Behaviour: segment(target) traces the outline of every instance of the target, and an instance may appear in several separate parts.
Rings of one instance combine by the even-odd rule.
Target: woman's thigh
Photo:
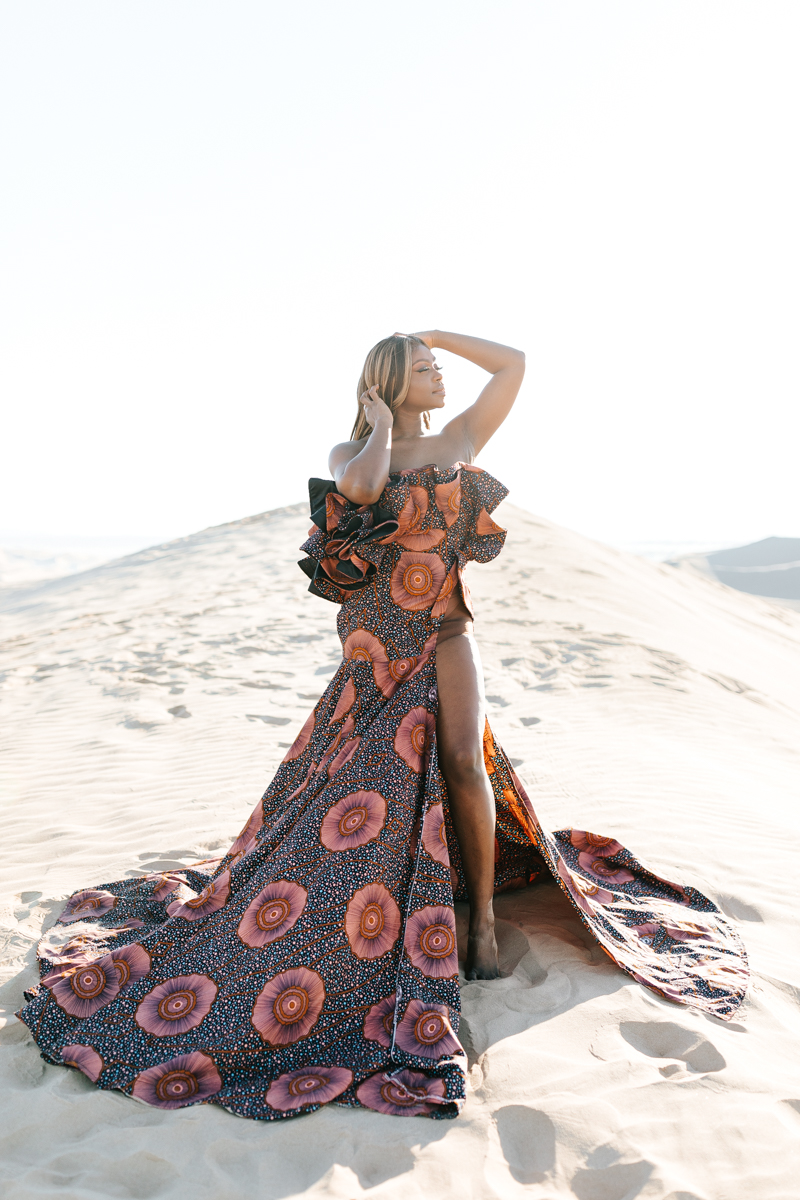
[[[474,636],[470,633],[458,633],[437,645],[437,679],[438,695],[437,738],[440,762],[447,778],[448,773],[480,766],[483,761],[483,738],[485,722],[485,701],[483,675],[479,651]]]

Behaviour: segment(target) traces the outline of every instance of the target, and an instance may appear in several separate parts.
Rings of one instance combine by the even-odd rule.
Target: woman
[[[429,463],[445,474],[455,463],[471,463],[511,410],[524,376],[525,360],[523,352],[478,338],[430,330],[405,339],[396,335],[375,347],[366,363],[361,382],[379,379],[359,397],[364,410],[357,420],[350,441],[334,447],[328,463],[339,493],[357,505],[377,503],[392,472],[415,471]],[[439,765],[444,775],[470,903],[470,920],[465,970],[467,980],[499,976],[493,918],[495,801],[483,757],[485,703],[479,651],[472,632],[472,617],[459,582],[452,590],[436,638],[436,679],[438,695],[436,726]],[[445,406],[444,380],[433,354],[434,347],[450,350],[491,373],[491,378],[474,404],[435,435],[429,434],[429,411]]]
[[[466,1058],[458,1039],[459,987],[453,897],[470,899],[466,976],[486,979],[498,976],[492,893],[529,884],[546,868],[602,946],[624,970],[662,995],[729,1019],[743,997],[747,976],[743,949],[725,919],[705,896],[652,875],[615,840],[574,829],[546,835],[485,719],[481,677],[463,568],[469,560],[488,561],[501,551],[505,534],[490,516],[507,489],[471,462],[513,405],[524,370],[520,352],[480,339],[435,331],[386,339],[369,352],[359,386],[359,413],[351,441],[335,446],[329,459],[333,480],[310,480],[312,524],[302,563],[313,593],[337,603],[343,660],[243,830],[223,859],[168,873],[113,883],[76,893],[39,946],[42,978],[21,1013],[48,1061],[76,1066],[102,1088],[118,1088],[152,1105],[171,1109],[208,1100],[242,1116],[269,1120],[295,1116],[331,1101],[403,1115],[454,1117],[464,1102]],[[463,355],[493,375],[474,405],[433,435],[426,414],[444,404],[442,377],[432,354],[436,346]]]

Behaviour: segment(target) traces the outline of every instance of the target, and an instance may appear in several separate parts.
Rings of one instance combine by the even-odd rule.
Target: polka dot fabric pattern
[[[46,1060],[79,1069],[100,1088],[117,1089],[162,1109],[212,1102],[243,1118],[287,1119],[332,1103],[407,1116],[455,1118],[465,1100],[466,1058],[458,1038],[460,1003],[453,900],[467,897],[446,787],[437,759],[436,639],[449,596],[458,585],[470,604],[461,573],[468,561],[488,562],[502,550],[505,533],[490,517],[507,489],[471,464],[456,464],[444,472],[432,467],[392,475],[377,505],[358,508],[337,493],[333,481],[310,481],[312,525],[302,564],[313,593],[338,604],[342,662],[226,856],[179,870],[108,883],[76,892],[39,945],[41,979],[21,1013]],[[730,1018],[745,992],[745,954],[722,914],[700,892],[669,883],[648,871],[614,839],[570,829],[547,835],[487,723],[483,755],[496,800],[495,890],[529,886],[543,873],[553,876],[600,944],[623,969],[660,994]]]

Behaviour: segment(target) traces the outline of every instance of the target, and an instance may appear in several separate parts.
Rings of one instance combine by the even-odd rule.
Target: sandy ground
[[[0,1179],[4,1198],[209,1197],[464,1198],[575,1197],[579,1200],[796,1200],[800,1186],[800,949],[795,892],[800,849],[800,614],[703,578],[598,545],[505,504],[497,518],[510,529],[506,552],[490,566],[470,568],[493,727],[525,780],[544,825],[613,833],[645,861],[703,889],[738,923],[751,955],[754,982],[741,1019],[727,1025],[658,999],[617,970],[594,945],[555,887],[545,884],[498,900],[503,980],[464,984],[462,1035],[470,1054],[472,1088],[463,1116],[449,1123],[329,1108],[304,1118],[270,1125],[240,1120],[210,1106],[165,1113],[93,1087],[77,1072],[47,1065],[13,1013],[33,975],[34,942],[74,889],[187,861],[226,846],[237,832],[340,658],[332,606],[309,596],[295,561],[309,521],[301,505],[213,529],[72,577],[1,592],[3,855]]]

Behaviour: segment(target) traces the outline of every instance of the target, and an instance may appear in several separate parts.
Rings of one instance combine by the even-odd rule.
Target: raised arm
[[[329,467],[341,494],[358,505],[374,504],[381,495],[389,475],[392,443],[393,417],[391,410],[378,395],[376,386],[360,398],[368,420],[373,427],[370,435],[362,448],[358,449],[358,443],[350,442],[341,443],[334,447],[329,457]]]
[[[440,348],[464,357],[493,375],[474,403],[445,426],[441,433],[464,438],[471,447],[476,456],[509,414],[519,390],[525,373],[525,356],[522,351],[497,343],[475,337],[439,330],[416,333],[431,349]]]

